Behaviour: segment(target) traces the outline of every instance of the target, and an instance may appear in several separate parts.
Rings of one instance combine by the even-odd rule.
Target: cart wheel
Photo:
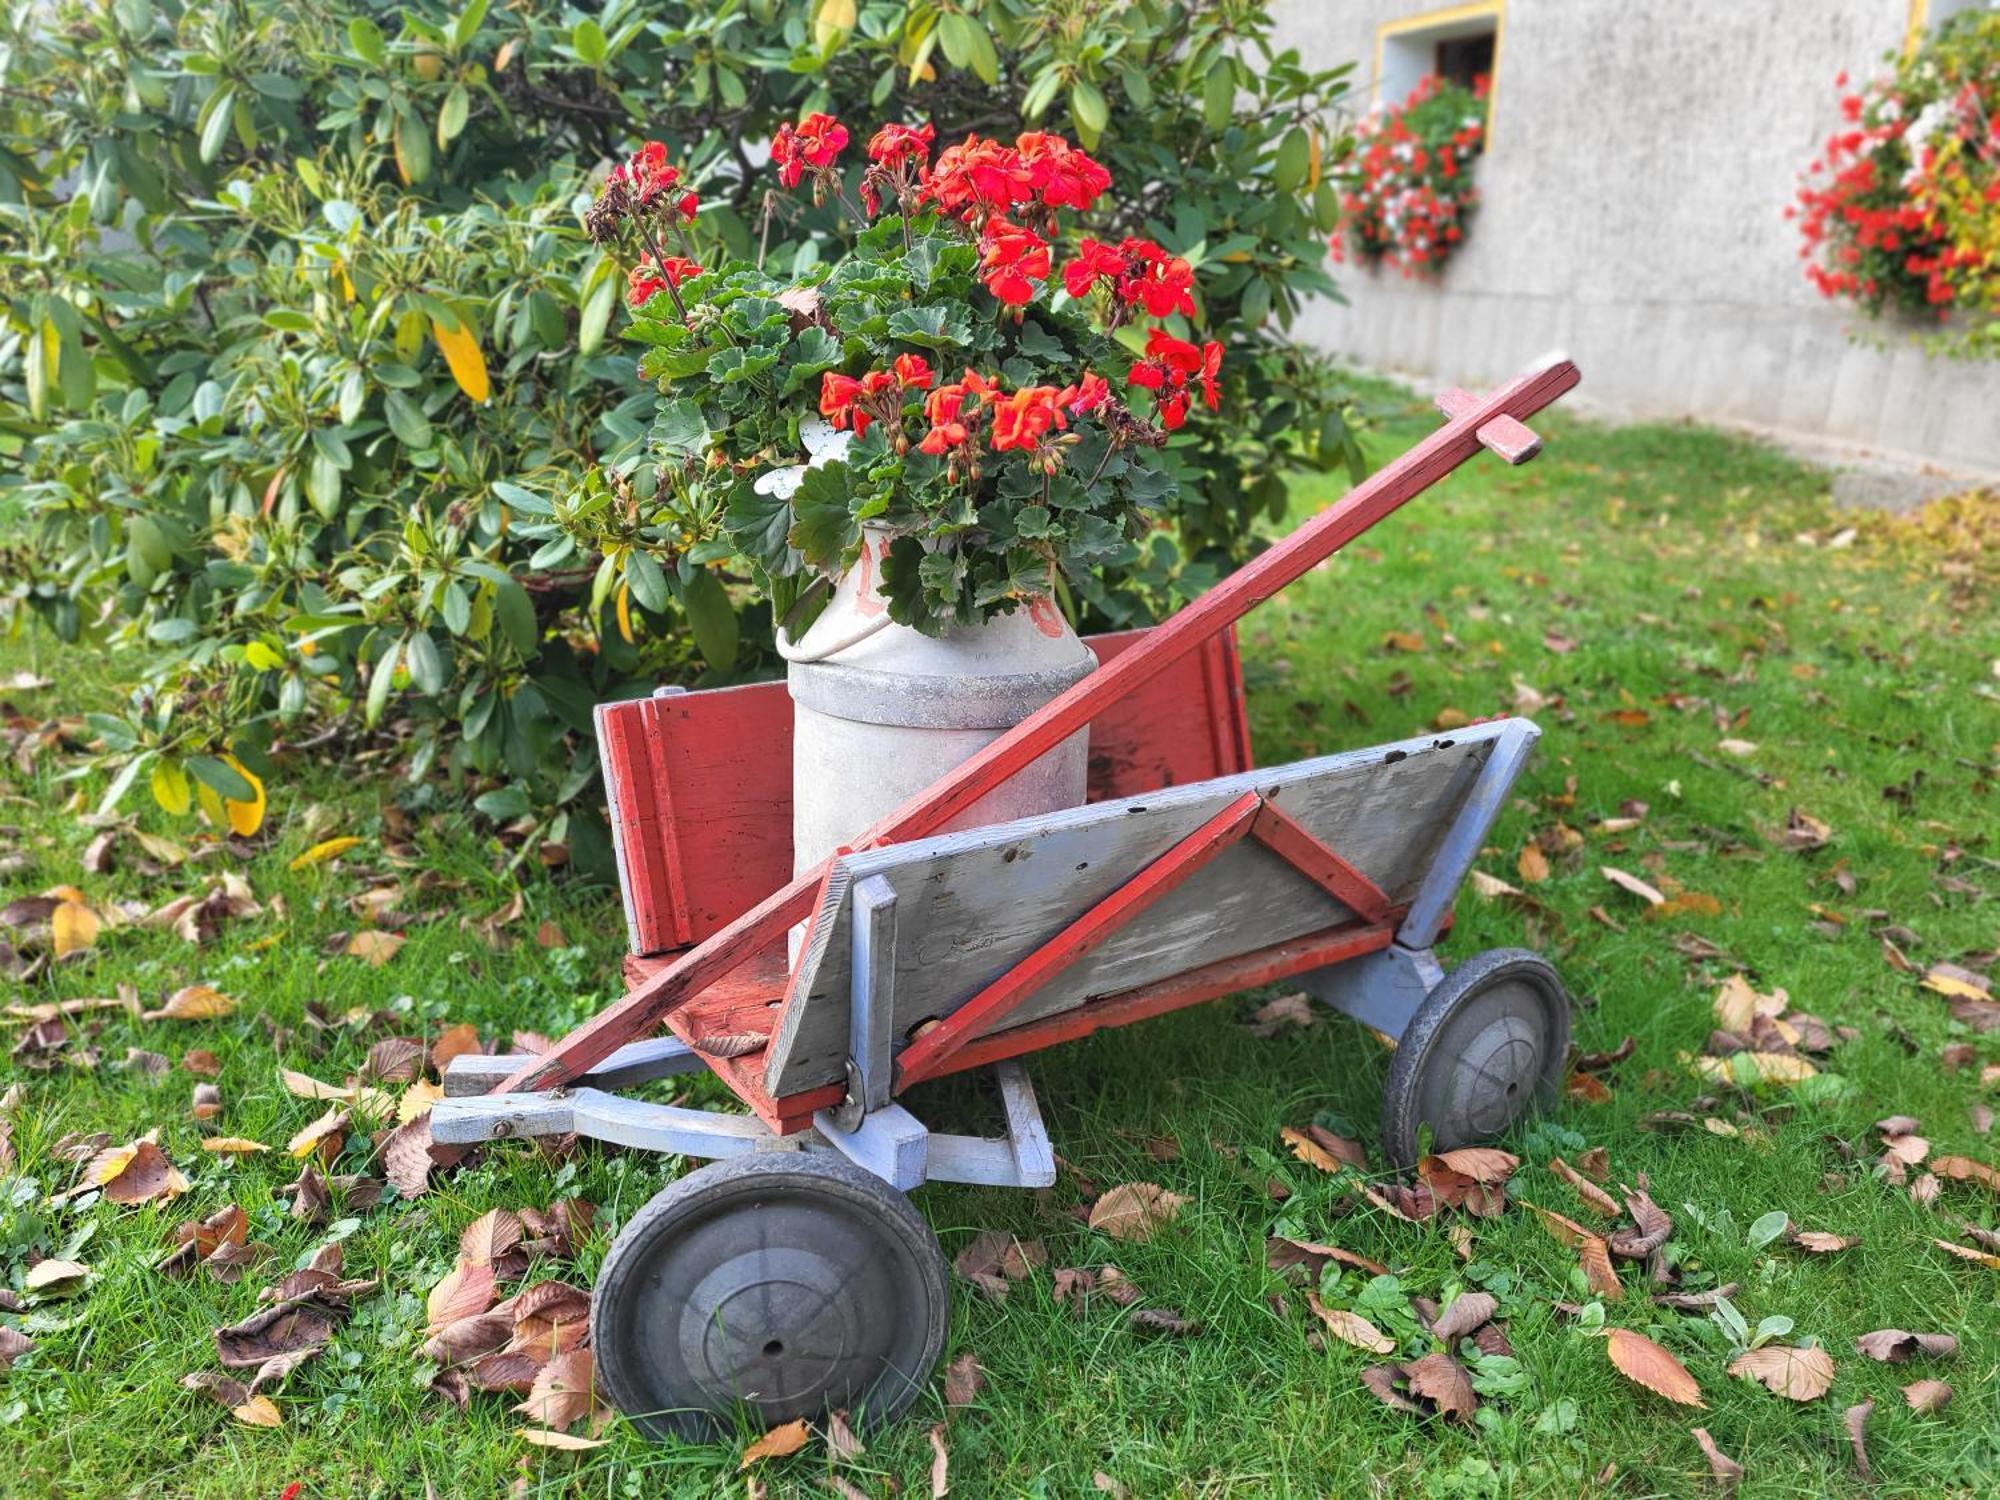
[[[1569,1001],[1554,967],[1535,953],[1520,949],[1494,949],[1478,953],[1448,973],[1419,1004],[1397,1045],[1384,1089],[1384,1146],[1394,1163],[1407,1168],[1418,1159],[1420,1127],[1429,1125],[1436,1150],[1452,1149],[1500,1134],[1533,1105],[1553,1097],[1559,1085],[1569,1043]]]
[[[726,1430],[728,1415],[740,1408],[765,1426],[842,1407],[873,1423],[898,1415],[920,1393],[944,1346],[949,1308],[947,1265],[931,1229],[903,1195],[854,1164],[830,1155],[783,1152],[746,1155],[702,1167],[656,1195],[621,1232],[607,1254],[594,1294],[590,1329],[598,1374],[611,1400],[649,1437],[713,1438]]]

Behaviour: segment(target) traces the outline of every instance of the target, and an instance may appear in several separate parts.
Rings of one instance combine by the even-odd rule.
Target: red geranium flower
[[[639,309],[654,295],[666,288],[677,288],[687,279],[702,274],[703,268],[687,257],[674,255],[657,262],[649,253],[641,257],[628,274],[628,305]]]
[[[1019,306],[1032,301],[1035,281],[1046,279],[1051,269],[1050,247],[1044,239],[1030,230],[1003,220],[989,222],[980,242],[981,262],[980,275],[991,293],[1004,304]]]
[[[1000,398],[994,405],[994,425],[991,446],[996,451],[1034,448],[1051,428],[1066,428],[1067,420],[1059,404],[1059,392],[1051,386],[1022,387],[1011,395]]]
[[[928,193],[946,215],[970,221],[1006,211],[1015,204],[1027,201],[1034,192],[1034,178],[1015,150],[991,139],[971,135],[940,153],[927,182]]]
[[[867,153],[871,160],[893,171],[911,161],[920,168],[928,162],[932,145],[935,139],[935,127],[926,123],[920,126],[885,124],[879,128],[868,144]]]
[[[1108,382],[1098,373],[1087,371],[1078,385],[1067,388],[1061,393],[1061,402],[1073,415],[1087,415],[1102,410],[1112,400]]]
[[[1034,131],[1017,137],[1017,153],[1029,176],[1032,189],[1049,208],[1071,208],[1080,212],[1089,210],[1111,184],[1111,174],[1085,152],[1058,135]]]
[[[849,133],[834,117],[820,112],[816,112],[795,127],[788,122],[780,126],[771,146],[772,161],[778,166],[781,184],[787,188],[796,187],[807,169],[830,171],[849,139]]]
[[[852,377],[833,371],[823,373],[819,411],[836,430],[844,430],[852,423],[857,435],[864,433],[870,417],[866,411],[856,408],[862,393],[861,382]]]
[[[935,376],[922,355],[905,353],[897,356],[893,362],[894,374],[902,386],[922,390],[930,390]]]
[[[1085,236],[1079,243],[1076,256],[1063,269],[1065,287],[1072,298],[1080,299],[1087,295],[1097,281],[1114,282],[1126,273],[1126,258],[1117,248]]]
[[[622,184],[639,207],[649,207],[660,196],[679,184],[679,171],[667,162],[667,149],[661,141],[649,141],[621,167],[614,168],[609,177],[609,183]]]

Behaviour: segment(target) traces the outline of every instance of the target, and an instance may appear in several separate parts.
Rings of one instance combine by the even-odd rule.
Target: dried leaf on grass
[[[1865,1483],[1872,1483],[1874,1477],[1865,1444],[1865,1426],[1874,1409],[1872,1398],[1849,1407],[1844,1414],[1844,1421],[1858,1472]]]
[[[1930,1164],[1931,1170],[1941,1177],[1957,1181],[1979,1183],[2000,1196],[2000,1170],[1969,1158],[1952,1155],[1933,1159]]]
[[[1680,1360],[1652,1339],[1628,1329],[1614,1328],[1607,1331],[1607,1355],[1612,1365],[1630,1380],[1678,1404],[1705,1409],[1699,1385]]]
[[[984,1384],[984,1374],[973,1351],[964,1351],[947,1368],[943,1383],[944,1399],[949,1408],[969,1407],[977,1397]]]
[[[1345,1309],[1328,1308],[1314,1292],[1308,1291],[1306,1297],[1309,1308],[1335,1337],[1355,1347],[1373,1353],[1390,1353],[1396,1349],[1396,1342],[1361,1315]]]
[[[495,1271],[490,1264],[461,1262],[432,1288],[427,1300],[427,1319],[429,1330],[433,1333],[453,1323],[485,1312],[494,1302],[496,1287]]]
[[[1492,1319],[1500,1307],[1497,1298],[1486,1292],[1465,1292],[1454,1298],[1443,1310],[1432,1325],[1432,1335],[1449,1345],[1458,1339],[1467,1336]]]
[[[1816,1346],[1791,1346],[1773,1344],[1745,1351],[1726,1367],[1729,1375],[1758,1381],[1774,1393],[1795,1401],[1809,1401],[1823,1395],[1830,1386],[1835,1372],[1832,1360],[1823,1348]]]
[[[1117,1239],[1144,1242],[1161,1226],[1172,1221],[1188,1200],[1153,1183],[1133,1183],[1113,1187],[1100,1197],[1092,1208],[1088,1221],[1089,1227]]]
[[[1690,1429],[1710,1466],[1713,1477],[1726,1493],[1732,1491],[1745,1475],[1742,1466],[1719,1449],[1706,1429],[1700,1426]]]
[[[1478,1404],[1469,1373],[1457,1360],[1447,1353],[1438,1352],[1402,1366],[1411,1394],[1430,1400],[1439,1415],[1455,1420],[1469,1421]]]
[[[1947,1333],[1916,1333],[1898,1329],[1881,1329],[1864,1334],[1856,1340],[1857,1350],[1868,1358],[1884,1363],[1902,1363],[1919,1354],[1933,1358],[1945,1358],[1954,1355],[1959,1344],[1956,1337]]]
[[[811,1439],[811,1430],[804,1418],[774,1426],[745,1449],[739,1463],[739,1472],[767,1459],[785,1457],[801,1451]]]
[[[945,1430],[943,1424],[933,1424],[928,1434],[933,1456],[930,1472],[930,1494],[933,1500],[941,1500],[949,1493],[949,1452],[945,1442]]]
[[[1912,1383],[1902,1388],[1907,1404],[1914,1410],[1921,1413],[1931,1413],[1942,1409],[1952,1399],[1953,1389],[1948,1383],[1935,1379],[1924,1379]]]
[[[1621,1212],[1620,1204],[1609,1193],[1571,1166],[1559,1156],[1548,1162],[1548,1169],[1565,1182],[1595,1211],[1607,1217],[1616,1218]]]
[[[1576,1249],[1588,1284],[1592,1291],[1608,1300],[1620,1300],[1625,1292],[1612,1263],[1609,1245],[1602,1237],[1568,1217],[1524,1200],[1524,1205],[1536,1213],[1557,1241]]]
[[[1365,1172],[1369,1167],[1366,1152],[1359,1142],[1340,1136],[1317,1125],[1310,1125],[1302,1129],[1286,1127],[1280,1131],[1280,1137],[1297,1159],[1324,1172],[1337,1172],[1347,1166]]]
[[[169,1200],[187,1191],[188,1183],[157,1144],[154,1132],[122,1146],[101,1150],[86,1164],[79,1187],[99,1189],[106,1200],[124,1206],[133,1206],[164,1198]]]
[[[227,1017],[237,1009],[238,1001],[206,984],[195,984],[176,990],[159,1009],[143,1012],[143,1019],[195,1021]]]

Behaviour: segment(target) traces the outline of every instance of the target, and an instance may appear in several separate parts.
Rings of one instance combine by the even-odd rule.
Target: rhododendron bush
[[[1288,469],[1359,463],[1342,385],[1284,332],[1304,296],[1331,286],[1318,246],[1338,207],[1324,173],[1346,70],[1311,70],[1271,44],[1266,1],[934,0],[613,0],[581,9],[533,0],[257,0],[49,0],[0,12],[0,626],[31,620],[102,655],[132,692],[129,710],[93,723],[102,772],[86,790],[100,806],[149,790],[169,815],[199,816],[201,794],[242,802],[259,776],[282,807],[286,751],[376,740],[365,763],[403,771],[417,800],[441,770],[500,821],[516,855],[604,865],[591,705],[670,681],[718,684],[772,672],[774,619],[719,476],[688,483],[684,531],[655,532],[655,479],[675,434],[621,329],[676,328],[675,295],[703,304],[689,336],[729,349],[696,391],[705,431],[818,404],[825,372],[852,377],[850,496],[901,494],[942,534],[954,494],[983,496],[1054,452],[1047,535],[1020,540],[1022,576],[1055,555],[1084,625],[1140,624],[1212,581],[1255,546],[1254,522],[1284,505]],[[869,240],[854,253],[875,269],[831,276],[818,260],[873,212],[901,216],[890,179],[976,131],[1029,158],[1035,194],[988,227],[945,205],[913,254]],[[803,350],[756,369],[771,330],[749,327],[770,287],[729,267],[763,264],[771,286],[814,283],[840,354],[779,398]],[[1070,512],[1075,452],[1099,441],[1106,409],[1046,401],[1095,372],[1167,445],[1121,448],[1082,516]],[[613,166],[656,244],[598,242],[583,219]],[[898,288],[943,322],[929,344],[849,320]],[[897,354],[923,358],[932,385],[900,384],[908,478],[881,473]],[[1050,167],[1020,136],[1064,136],[1112,178]],[[832,120],[907,120],[873,161]],[[1225,344],[1219,366],[1145,337],[1161,318],[1181,345]],[[774,433],[704,449],[746,463]],[[556,497],[596,519],[546,532]],[[957,454],[928,454],[957,423],[974,440]],[[1125,384],[1130,360],[1150,360],[1158,387]],[[980,162],[964,191],[1008,192]],[[773,555],[776,596],[806,576]],[[1063,312],[1067,273],[1094,282]]]
[[[604,556],[599,587],[652,602],[665,596],[664,566],[740,554],[798,627],[824,592],[803,585],[836,576],[855,559],[864,523],[893,532],[880,583],[894,619],[927,631],[975,621],[1041,596],[1102,596],[1104,566],[1131,563],[1176,489],[1158,454],[1195,408],[1219,408],[1223,344],[1187,337],[1196,308],[1191,265],[1142,235],[1105,242],[1072,229],[1112,188],[1112,175],[1086,151],[1052,132],[1026,132],[1009,141],[970,135],[939,150],[931,125],[884,124],[868,138],[854,196],[848,190],[849,128],[817,112],[778,131],[770,156],[780,186],[840,206],[852,243],[791,279],[738,259],[702,268],[681,235],[689,208],[657,142],[614,170],[586,219],[594,236],[630,247],[631,338],[648,347],[637,372],[661,390],[660,412],[642,454],[549,506],[526,501],[529,523]],[[617,505],[597,504],[604,482],[616,486]]]
[[[1851,90],[1841,74],[1841,121],[1805,174],[1795,203],[1785,211],[1799,222],[1807,276],[1825,297],[1852,301],[1872,315],[1891,307],[1956,325],[1952,332],[1932,341],[1946,351],[2000,356],[2000,14],[1991,11],[1955,16],[1887,74]]]
[[[1339,168],[1343,232],[1358,258],[1370,264],[1387,261],[1407,276],[1436,272],[1463,241],[1477,195],[1470,169],[1483,144],[1485,79],[1472,89],[1429,75],[1398,106],[1373,108],[1356,126],[1348,151]],[[1336,259],[1344,258],[1343,240],[1337,236],[1331,248]]]

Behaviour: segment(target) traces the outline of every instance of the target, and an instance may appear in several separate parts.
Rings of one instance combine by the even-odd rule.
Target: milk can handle
[[[777,628],[774,641],[776,651],[786,662],[803,664],[821,661],[861,643],[878,633],[892,622],[885,609],[881,614],[869,619],[825,647],[806,651],[795,645],[782,625]]]

